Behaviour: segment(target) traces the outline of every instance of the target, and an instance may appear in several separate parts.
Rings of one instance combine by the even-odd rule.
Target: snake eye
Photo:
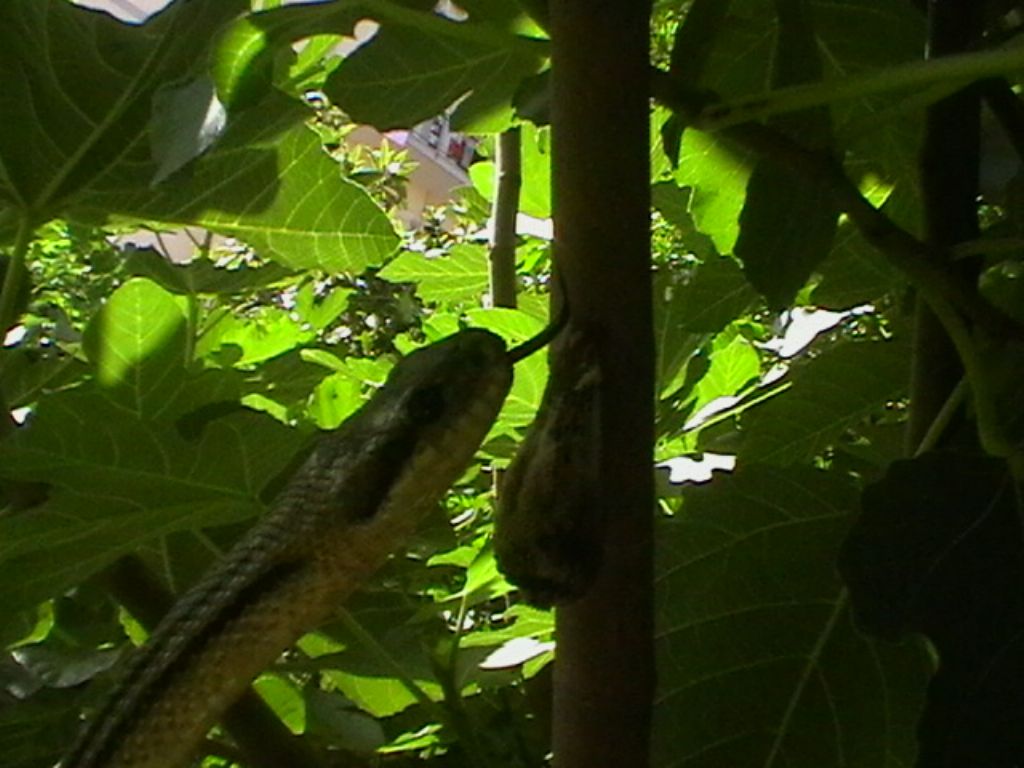
[[[426,423],[434,421],[441,416],[445,408],[445,395],[441,386],[436,385],[417,389],[410,396],[408,407],[410,415],[417,421],[421,423]]]

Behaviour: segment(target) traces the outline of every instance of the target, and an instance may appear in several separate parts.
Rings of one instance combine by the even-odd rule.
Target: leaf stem
[[[951,422],[954,414],[963,402],[967,391],[967,378],[962,378],[949,395],[942,407],[936,415],[914,452],[915,458],[935,448]]]
[[[5,334],[14,326],[18,319],[19,312],[18,301],[24,283],[26,268],[26,257],[34,228],[29,216],[23,213],[20,219],[14,244],[11,250],[0,294],[0,333]]]
[[[947,83],[949,92],[973,80],[1006,74],[1024,67],[1024,48],[1014,47],[954,55],[923,61],[916,61],[864,75],[780,88],[758,95],[707,105],[692,117],[690,124],[703,130],[713,131],[777,115],[840,102],[898,91],[917,90]]]

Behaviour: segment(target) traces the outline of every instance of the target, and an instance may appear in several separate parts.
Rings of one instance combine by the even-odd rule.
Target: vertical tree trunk
[[[552,0],[550,7],[553,60],[552,130],[555,256],[566,283],[572,323],[597,335],[601,366],[601,486],[598,493],[608,519],[604,563],[596,585],[584,599],[557,612],[553,747],[558,768],[607,766],[641,768],[648,763],[650,715],[654,678],[652,630],[653,420],[653,346],[649,252],[648,42],[649,4],[640,0]]]

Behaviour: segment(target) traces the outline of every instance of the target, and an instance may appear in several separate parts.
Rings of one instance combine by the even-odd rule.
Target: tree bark
[[[556,265],[564,277],[573,327],[595,335],[600,361],[600,498],[607,523],[603,566],[594,587],[582,600],[558,610],[553,733],[554,765],[560,768],[607,766],[641,768],[649,762],[649,734],[654,683],[652,570],[653,484],[653,346],[649,238],[648,3],[637,0],[552,0],[550,7],[552,46],[552,92],[553,202]]]

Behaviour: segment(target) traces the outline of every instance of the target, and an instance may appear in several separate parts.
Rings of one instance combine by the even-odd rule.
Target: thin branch
[[[925,61],[914,62],[886,69],[884,72],[776,89],[768,94],[748,97],[729,102],[708,102],[690,116],[689,124],[702,130],[715,131],[780,114],[898,91],[917,91],[927,88],[937,88],[937,95],[952,92],[973,81],[1016,71],[1024,67],[1024,48],[1014,47],[951,56]]]
[[[516,227],[521,185],[521,139],[519,128],[511,128],[498,135],[495,168],[495,194],[491,217],[492,229],[489,264],[490,290],[492,307],[516,308]]]

